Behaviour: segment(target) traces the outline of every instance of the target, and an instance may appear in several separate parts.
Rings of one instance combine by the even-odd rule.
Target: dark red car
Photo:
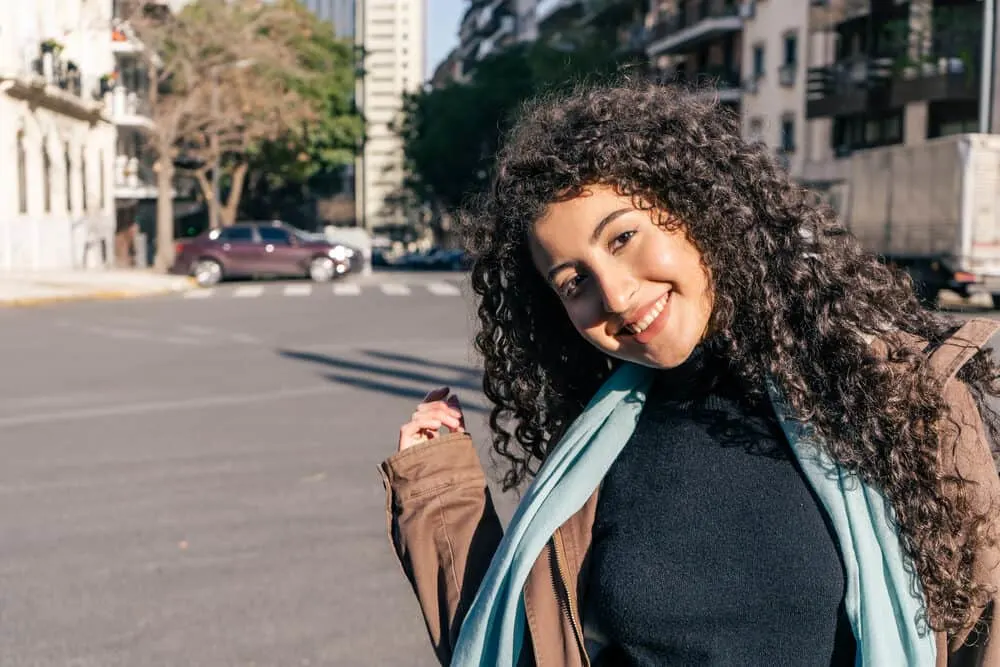
[[[281,222],[241,222],[225,228],[209,230],[194,238],[178,242],[173,273],[192,275],[201,286],[214,285],[223,279],[265,276],[288,277],[308,277],[317,282],[324,282],[349,272],[355,260],[361,260],[356,250],[342,244],[329,242],[321,235],[309,234]]]

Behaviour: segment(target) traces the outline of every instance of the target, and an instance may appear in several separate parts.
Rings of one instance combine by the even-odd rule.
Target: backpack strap
[[[983,318],[975,318],[969,320],[956,332],[933,351],[929,358],[930,367],[934,375],[941,381],[943,385],[947,385],[956,375],[963,365],[979,352],[1000,328],[1000,321]]]

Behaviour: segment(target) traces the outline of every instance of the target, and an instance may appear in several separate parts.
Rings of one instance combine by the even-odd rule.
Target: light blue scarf
[[[462,626],[452,661],[454,667],[513,667],[517,661],[526,631],[523,589],[531,567],[556,529],[582,507],[598,486],[634,430],[655,372],[637,365],[623,364],[603,385],[548,458],[521,500]],[[857,667],[881,667],[887,665],[934,666],[937,648],[931,630],[917,626],[922,595],[899,544],[898,536],[890,521],[888,503],[879,492],[835,464],[816,444],[805,426],[791,418],[779,391],[771,386],[771,399],[784,431],[807,478],[827,512],[837,535],[846,570],[846,609],[858,647]]]

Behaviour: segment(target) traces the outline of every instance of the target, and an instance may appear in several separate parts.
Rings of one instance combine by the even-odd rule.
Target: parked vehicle
[[[178,242],[173,273],[192,275],[201,286],[209,286],[229,278],[273,276],[278,277],[308,277],[317,282],[325,282],[350,272],[358,252],[349,246],[328,241],[321,235],[306,233],[282,222],[243,222],[224,228],[207,231],[192,239]]]
[[[961,134],[931,140],[921,145],[882,147],[861,151],[849,157],[844,182],[833,188],[834,204],[845,224],[864,246],[911,275],[923,300],[934,303],[940,289],[951,289],[965,297],[977,293],[990,293],[995,307],[1000,308],[1000,135]]]
[[[434,247],[427,250],[413,253],[404,256],[401,263],[408,268],[430,270],[450,270],[454,271],[468,269],[470,265],[467,254],[461,249],[446,249]]]

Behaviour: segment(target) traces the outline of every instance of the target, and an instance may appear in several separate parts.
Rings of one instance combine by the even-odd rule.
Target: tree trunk
[[[174,233],[174,212],[172,192],[174,169],[169,157],[169,151],[161,150],[157,175],[156,240],[155,269],[165,272],[171,268],[175,260]]]
[[[198,182],[204,198],[208,205],[208,218],[210,227],[214,227],[215,221],[221,219],[213,213],[219,205],[214,196],[212,184],[207,175],[209,169],[200,169],[194,172],[197,182]]]
[[[232,174],[231,188],[227,202],[221,211],[221,217],[223,226],[228,226],[235,223],[241,198],[243,193],[245,180],[248,170],[248,164],[241,163],[237,165]]]

